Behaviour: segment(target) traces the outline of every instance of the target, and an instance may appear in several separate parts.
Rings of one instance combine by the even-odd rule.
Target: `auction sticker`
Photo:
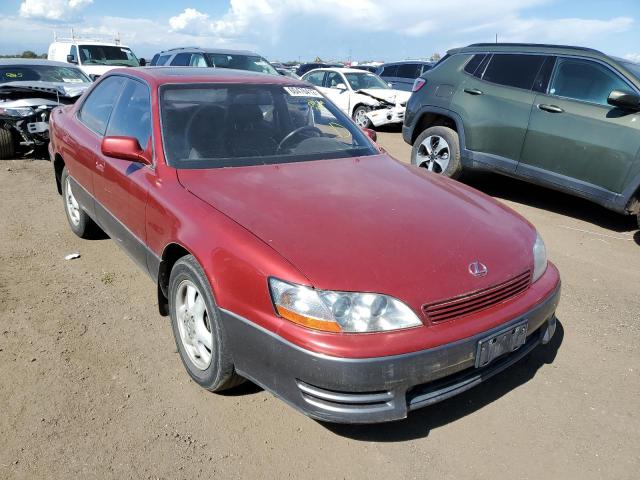
[[[283,87],[286,92],[291,96],[298,97],[312,97],[323,98],[321,94],[316,90],[311,88],[301,87]]]

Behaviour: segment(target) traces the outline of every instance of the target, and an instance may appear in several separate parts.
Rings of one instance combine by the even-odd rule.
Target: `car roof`
[[[163,54],[184,53],[192,52],[205,53],[230,54],[253,55],[258,56],[258,54],[254,52],[247,50],[224,49],[220,48],[212,48],[190,47],[178,47],[159,52],[162,56]]]
[[[423,64],[432,65],[436,62],[434,62],[423,60],[404,60],[406,61],[401,61],[389,62],[379,65],[379,67],[391,66],[394,65],[415,64]]]
[[[591,48],[585,47],[566,45],[543,44],[527,43],[476,43],[464,47],[448,50],[447,54],[464,53],[487,52],[493,52],[497,53],[501,52],[508,53],[516,52],[523,53],[540,53],[549,54],[576,55],[602,59],[609,59],[610,57],[600,51]]]
[[[315,69],[305,73],[305,75],[306,75],[313,72],[320,71],[329,71],[345,73],[359,73],[357,74],[367,73],[369,73],[361,69],[352,68],[344,67],[324,67],[316,69]]]
[[[3,66],[53,66],[64,67],[79,68],[75,66],[75,65],[63,62],[47,60],[45,59],[36,59],[14,58],[4,58],[0,60],[0,67]]]
[[[231,83],[270,84],[304,86],[308,86],[307,83],[286,76],[223,68],[177,67],[154,66],[152,67],[142,67],[120,68],[108,71],[103,77],[118,74],[136,77],[155,85],[189,83]]]

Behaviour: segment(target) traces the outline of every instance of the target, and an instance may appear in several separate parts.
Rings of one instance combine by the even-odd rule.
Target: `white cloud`
[[[19,13],[21,17],[54,21],[72,21],[79,19],[79,12],[94,1],[92,0],[23,0],[19,9]]]
[[[628,53],[624,55],[624,59],[625,58],[633,62],[640,63],[640,53]]]

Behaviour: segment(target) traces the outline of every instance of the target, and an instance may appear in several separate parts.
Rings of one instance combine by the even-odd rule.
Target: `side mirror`
[[[147,62],[145,58],[140,58],[139,61],[139,66],[143,67],[147,65]]]
[[[74,55],[68,54],[70,55],[67,55],[66,59],[68,63],[76,64],[78,63]]]
[[[362,128],[362,130],[372,141],[377,142],[377,134],[374,130],[367,128]]]
[[[335,88],[339,89],[337,90],[345,91],[347,90],[347,86],[343,83],[338,83]]]
[[[101,145],[101,150],[103,155],[114,158],[132,161],[146,165],[151,165],[152,163],[149,153],[143,150],[142,149],[137,139],[133,137],[119,136],[108,136],[103,138]]]
[[[640,111],[640,96],[632,92],[626,91],[617,90],[613,90],[608,97],[607,102],[611,105],[623,109],[635,111]]]

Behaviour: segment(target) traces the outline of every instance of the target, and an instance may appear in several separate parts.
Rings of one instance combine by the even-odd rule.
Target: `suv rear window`
[[[421,73],[420,64],[410,63],[412,64],[401,64],[398,68],[397,77],[413,79],[417,78]]]
[[[494,54],[491,59],[483,75],[483,80],[502,85],[530,90],[539,71],[546,57],[541,55],[501,54]]]

